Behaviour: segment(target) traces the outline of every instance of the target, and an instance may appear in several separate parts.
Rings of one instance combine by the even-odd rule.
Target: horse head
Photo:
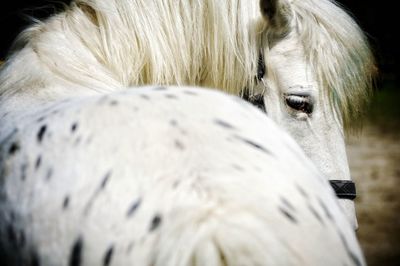
[[[345,129],[354,128],[369,96],[371,80],[375,70],[372,56],[364,35],[352,18],[331,0],[306,0],[302,1],[274,0],[260,0],[260,8],[263,21],[261,28],[260,47],[262,76],[258,76],[259,84],[253,92],[253,97],[263,101],[266,113],[278,124],[289,132],[330,182],[338,182],[343,189],[340,202],[351,223],[357,229],[357,222],[353,199],[354,195],[345,147]]]

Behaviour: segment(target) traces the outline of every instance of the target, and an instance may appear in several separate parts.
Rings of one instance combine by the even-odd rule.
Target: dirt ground
[[[355,136],[348,138],[347,145],[350,167],[353,178],[357,184],[358,196],[356,204],[359,226],[358,236],[367,259],[368,266],[400,266],[400,120],[397,114],[388,119],[385,114],[375,112],[375,117],[368,120],[364,127],[360,136]]]

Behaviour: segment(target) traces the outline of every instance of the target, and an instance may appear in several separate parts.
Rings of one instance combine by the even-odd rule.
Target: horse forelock
[[[348,130],[356,129],[358,126],[359,117],[364,111],[370,97],[373,80],[376,73],[375,62],[366,38],[364,34],[352,17],[347,13],[338,4],[331,0],[304,0],[300,1],[292,1],[291,5],[293,10],[295,22],[299,31],[300,38],[304,46],[304,51],[307,59],[313,69],[321,88],[323,97],[328,100],[333,110],[341,115],[345,128]]]

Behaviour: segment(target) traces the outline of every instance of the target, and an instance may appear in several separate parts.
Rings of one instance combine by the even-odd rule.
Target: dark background
[[[367,34],[377,59],[380,72],[380,78],[379,82],[383,81],[398,82],[400,52],[400,44],[395,33],[396,31],[398,19],[395,11],[398,9],[394,7],[396,1],[383,1],[386,3],[380,5],[378,1],[366,0],[362,1],[356,0],[340,0],[339,2],[343,5],[350,11]],[[45,18],[51,14],[62,10],[64,3],[69,3],[70,0],[57,1],[53,0],[16,0],[12,1],[8,1],[7,8],[3,3],[0,19],[0,31],[1,35],[0,50],[0,59],[4,59],[11,43],[18,33],[30,23],[28,17]]]

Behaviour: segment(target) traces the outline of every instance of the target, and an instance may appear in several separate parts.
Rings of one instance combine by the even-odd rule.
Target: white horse
[[[116,1],[76,1],[64,12],[32,27],[23,33],[15,47],[16,52],[9,58],[2,70],[0,78],[0,138],[3,150],[1,165],[3,172],[3,199],[3,214],[6,218],[2,226],[14,240],[19,238],[14,228],[9,230],[8,224],[16,214],[10,215],[12,208],[20,212],[22,226],[27,226],[28,215],[37,215],[31,229],[31,243],[40,243],[39,257],[51,260],[60,231],[58,216],[46,223],[40,223],[57,213],[51,206],[46,213],[45,203],[52,200],[62,187],[59,182],[55,189],[43,189],[43,197],[25,198],[22,210],[15,207],[19,199],[14,195],[32,195],[41,189],[41,182],[29,183],[30,187],[17,182],[27,173],[37,179],[39,174],[33,171],[43,164],[37,145],[48,132],[47,126],[34,124],[45,120],[40,114],[63,107],[62,112],[68,114],[67,118],[56,116],[59,122],[51,119],[51,124],[60,129],[72,112],[82,110],[84,120],[89,121],[97,112],[82,107],[97,99],[96,95],[120,91],[133,86],[151,84],[201,85],[260,100],[265,103],[267,113],[294,137],[328,179],[350,180],[344,145],[343,124],[351,124],[366,98],[367,90],[374,67],[368,47],[361,32],[352,19],[332,2],[326,0],[282,1],[211,1],[155,1],[124,0]],[[303,202],[301,215],[307,222],[305,227],[287,233],[290,227],[275,228],[282,225],[280,216],[275,212],[262,224],[249,217],[237,217],[233,224],[242,223],[253,227],[254,232],[278,232],[272,238],[270,233],[260,235],[260,242],[247,249],[233,241],[230,249],[223,250],[207,244],[199,249],[194,248],[205,235],[216,238],[218,243],[230,246],[225,234],[220,239],[213,234],[220,228],[207,226],[193,245],[180,262],[186,263],[188,259],[204,258],[203,254],[224,254],[218,260],[234,266],[233,252],[238,248],[247,254],[245,264],[263,264],[270,262],[274,265],[295,263],[320,264],[327,255],[320,249],[331,251],[337,243],[341,246],[337,256],[354,264],[364,264],[353,234],[349,232],[323,184],[317,185],[307,179],[302,179],[303,185],[318,189],[316,199],[323,198],[320,208],[327,217],[339,217],[324,232],[312,230],[310,215],[320,222],[322,214]],[[225,185],[237,197],[248,193],[249,186],[262,189],[254,194],[250,192],[248,204],[241,205],[239,197],[231,202],[252,210],[259,216],[271,212],[272,204],[261,210],[255,202],[275,202],[280,192],[289,191],[293,192],[293,201],[308,194],[303,187],[295,192],[287,188],[305,176],[296,172],[313,172],[309,163],[288,173],[267,160],[260,162],[264,158],[243,152],[240,147],[236,147],[238,155],[242,153],[264,171],[278,174],[287,185],[263,184],[251,181],[240,191],[241,183],[226,181],[212,179],[213,175],[206,178],[213,186]],[[101,162],[125,161],[133,156],[123,152],[113,159],[101,155],[99,140],[91,151],[85,150],[92,164],[84,160],[73,167],[79,157],[75,152],[61,145],[62,133],[55,145],[45,146],[53,164],[64,161],[54,154],[62,150],[75,160],[60,166],[68,178],[74,173],[98,171],[92,158],[98,154]],[[136,140],[157,129],[159,122],[150,112],[138,121],[126,127],[118,126],[122,137],[139,127],[138,137],[124,144],[134,145]],[[267,144],[280,141],[277,135],[282,135],[252,109],[257,123],[266,123],[258,128],[251,122],[238,120],[238,129],[253,128],[259,137],[272,138]],[[88,194],[76,211],[90,209],[98,192],[89,192],[98,179],[87,181],[83,178],[77,186],[77,193]],[[305,160],[295,148],[282,148],[283,144],[270,150],[287,158],[287,164],[297,165]],[[218,157],[208,150],[193,158],[211,158],[204,163],[210,164],[212,159],[233,162],[226,147],[217,140],[213,147],[221,149]],[[181,220],[177,219],[172,233],[157,235],[164,241],[181,241],[179,235],[194,231],[177,231]],[[73,226],[61,234],[63,243],[67,234],[76,237],[79,219],[74,211],[66,226]],[[353,202],[343,198],[342,204],[354,227],[356,222]],[[169,104],[159,101],[151,105],[157,112],[180,113]],[[85,220],[84,230],[90,230],[91,240],[108,241],[107,238],[95,237],[94,218]],[[218,114],[210,104],[212,96],[202,100],[204,116],[209,117]],[[78,236],[70,253],[70,260],[81,257],[82,241]],[[156,156],[139,176],[146,176],[164,159]],[[164,211],[179,209],[181,205],[173,206],[171,198],[177,199],[167,193],[160,198],[168,205]],[[141,249],[154,252],[160,250],[160,258],[171,256],[162,241],[159,248],[147,250],[142,242]],[[189,127],[204,133],[210,130],[199,119]],[[201,108],[180,103],[175,107],[191,114]],[[197,169],[194,165],[182,173],[176,169],[184,163],[177,159],[173,174],[180,175]],[[260,150],[264,147],[250,138],[242,138],[243,142]],[[186,222],[192,222],[205,213],[198,208],[198,214],[188,215]],[[67,258],[69,250],[64,245],[55,258]],[[22,157],[8,158],[20,149],[29,163],[25,165]],[[262,249],[280,242],[275,252],[265,253]],[[314,240],[307,245],[300,241],[307,232]],[[232,238],[248,243],[255,238],[244,239],[246,234],[236,235]],[[102,132],[99,123],[88,128],[86,132]],[[121,236],[117,241],[129,241],[123,236],[130,230],[116,229]],[[22,257],[36,260],[37,256],[27,249]],[[116,197],[116,191],[127,193],[122,185],[112,190],[111,198]],[[297,220],[286,208],[282,213],[290,221]],[[99,191],[108,183],[109,175],[105,174],[99,187]],[[28,133],[37,125],[36,143]],[[188,185],[204,187],[197,177]],[[281,203],[291,210],[294,205],[285,198]],[[146,194],[149,184],[140,185],[131,183],[125,187],[142,186]],[[156,136],[149,134],[149,141],[159,141],[162,134]],[[27,146],[33,149],[21,149],[16,137]],[[218,171],[230,169],[212,168],[210,174],[218,175]],[[52,234],[42,237],[37,235],[49,229]],[[317,247],[321,237],[331,240],[323,240],[326,246]],[[220,125],[228,129],[233,124],[220,121]],[[103,257],[109,259],[114,249],[109,249]],[[210,136],[203,139],[204,143],[215,143]],[[55,169],[48,168],[45,175],[51,177]],[[101,228],[113,227],[113,222],[101,224]],[[70,198],[64,196],[63,205],[69,206]],[[155,214],[153,221],[157,226],[160,218]],[[101,212],[95,219],[104,219],[105,214]],[[71,121],[71,132],[75,131],[77,126]],[[73,101],[71,105],[64,105],[63,100]],[[182,247],[187,242],[178,242],[176,247]],[[98,110],[99,116],[106,116],[103,110]],[[12,193],[22,187],[22,194]],[[173,266],[178,258],[168,260]],[[122,206],[115,201],[111,208]],[[275,261],[276,257],[283,256],[283,261]],[[226,104],[222,99],[214,104]],[[160,142],[159,146],[165,148],[169,146]],[[232,114],[242,115],[231,108]],[[128,168],[124,174],[135,171]],[[284,256],[287,250],[292,257]],[[177,198],[185,200],[186,194]],[[90,143],[90,135],[84,140]],[[167,237],[176,234],[176,239]],[[274,259],[265,259],[268,254]],[[142,147],[134,150],[138,154]],[[82,138],[73,140],[80,143]],[[110,135],[118,136],[117,131]]]
[[[130,86],[153,84],[195,85],[216,88],[237,95],[246,95],[265,104],[268,115],[291,134],[328,179],[348,181],[343,184],[352,190],[352,186],[345,149],[343,124],[349,128],[357,124],[357,118],[368,98],[371,77],[375,71],[373,59],[364,36],[354,21],[332,1],[328,0],[248,0],[216,1],[212,0],[196,1],[155,0],[151,1],[127,0],[76,0],[66,11],[26,30],[15,44],[16,51],[7,62],[0,77],[1,113],[29,110],[43,103],[79,95],[89,95],[124,90]],[[355,191],[349,191],[340,202],[355,229],[357,224],[352,196]],[[0,132],[4,135],[5,125]]]
[[[340,207],[332,188],[292,138],[259,110],[238,98],[215,91],[185,87],[144,87],[106,95],[75,97],[50,103],[20,116],[13,126],[13,131],[0,144],[0,261],[9,266],[32,265],[60,266],[93,265],[157,265],[162,266],[197,265],[218,266],[231,265],[366,265],[353,229]]]

